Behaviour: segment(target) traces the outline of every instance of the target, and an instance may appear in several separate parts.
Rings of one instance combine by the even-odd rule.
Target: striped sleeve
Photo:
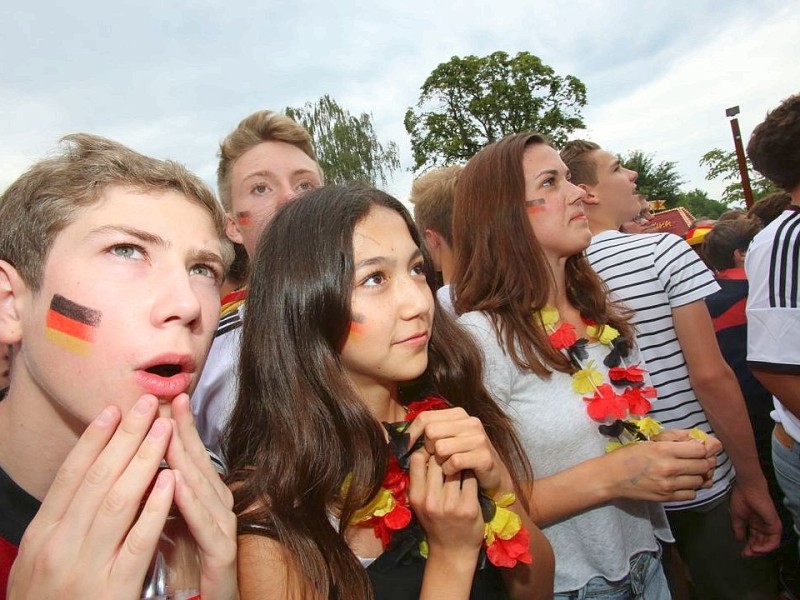
[[[702,299],[718,290],[719,286],[712,273],[705,265],[695,251],[681,238],[672,234],[668,234],[661,237],[656,245],[654,253],[654,265],[660,281],[669,298],[670,304],[673,309]]]

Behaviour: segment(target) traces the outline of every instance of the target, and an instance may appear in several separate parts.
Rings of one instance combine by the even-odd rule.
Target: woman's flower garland
[[[405,420],[399,423],[383,423],[390,435],[390,453],[386,475],[379,491],[369,504],[356,512],[350,524],[366,527],[372,527],[376,537],[380,539],[385,550],[395,542],[407,546],[412,555],[428,558],[428,547],[425,533],[416,521],[408,497],[410,455],[423,445],[424,441],[420,439],[409,449],[406,431],[411,422],[423,411],[450,408],[449,403],[440,397],[429,396],[423,400],[408,404]],[[517,500],[512,492],[494,500],[479,490],[479,500],[485,525],[484,530],[484,542],[481,554],[481,565],[484,558],[497,567],[513,567],[519,562],[529,564],[533,561],[529,549],[529,533],[522,525],[519,515],[508,508]],[[345,482],[345,491],[349,482]],[[413,543],[409,544],[409,537]]]
[[[656,389],[644,385],[644,371],[638,364],[626,365],[625,361],[630,351],[630,345],[617,330],[609,325],[602,325],[583,319],[587,326],[587,334],[611,349],[602,363],[609,368],[608,375],[610,383],[606,383],[602,372],[597,369],[593,360],[588,360],[586,348],[589,340],[576,337],[574,325],[564,322],[555,327],[560,320],[558,309],[546,307],[534,315],[544,328],[553,347],[566,353],[577,370],[573,375],[572,389],[578,394],[592,394],[583,398],[587,405],[587,412],[592,419],[602,423],[598,429],[600,433],[616,439],[607,444],[606,451],[611,451],[631,443],[648,440],[663,430],[663,426],[655,420],[646,416],[651,407],[650,399],[656,398]]]

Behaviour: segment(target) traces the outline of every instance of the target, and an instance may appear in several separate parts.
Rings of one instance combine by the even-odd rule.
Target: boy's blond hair
[[[453,165],[432,170],[416,179],[412,185],[410,201],[414,206],[414,219],[418,230],[424,238],[426,228],[438,232],[448,245],[452,246],[452,217],[456,186],[463,167],[459,165]]]
[[[283,142],[295,146],[307,155],[316,163],[317,159],[310,135],[306,129],[284,114],[267,110],[263,110],[254,113],[242,120],[236,128],[221,142],[219,153],[220,158],[217,172],[218,190],[224,210],[230,212],[232,207],[230,177],[234,162],[250,149],[264,142],[271,141]],[[320,180],[323,176],[320,169]]]
[[[36,163],[7,188],[0,198],[0,259],[12,264],[32,291],[39,291],[45,261],[56,236],[76,218],[80,211],[101,201],[103,192],[110,186],[129,187],[142,192],[176,191],[205,209],[212,218],[220,239],[224,261],[232,260],[232,249],[225,235],[225,214],[208,186],[179,163],[147,157],[111,140],[90,134],[72,134],[62,138],[62,153]]]

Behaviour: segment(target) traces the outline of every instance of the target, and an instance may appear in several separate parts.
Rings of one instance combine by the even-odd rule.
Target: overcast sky
[[[573,74],[585,83],[589,101],[582,115],[588,129],[579,133],[613,151],[643,150],[662,160],[675,161],[688,189],[699,187],[717,198],[724,184],[706,181],[697,160],[712,147],[733,148],[725,108],[738,104],[744,141],[769,109],[800,89],[800,0],[734,0],[699,2],[649,2],[641,0],[546,2],[515,0],[394,2],[351,0],[323,2],[176,0],[167,3],[33,0],[4,7],[0,52],[0,187],[4,189],[32,162],[46,154],[63,134],[81,131],[108,136],[147,154],[181,161],[213,184],[218,142],[246,115],[258,109],[297,106],[327,93],[352,112],[371,112],[380,140],[398,142],[404,170],[396,174],[388,190],[405,199],[412,181],[410,143],[402,123],[405,110],[417,102],[421,84],[435,67],[455,55],[532,52],[562,75]]]

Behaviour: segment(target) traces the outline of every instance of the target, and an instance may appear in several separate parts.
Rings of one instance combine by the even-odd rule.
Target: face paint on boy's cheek
[[[99,325],[101,320],[101,312],[78,304],[56,293],[52,298],[46,319],[46,337],[53,343],[76,354],[87,356],[91,351],[90,345],[94,340],[96,329]]]
[[[251,224],[251,216],[249,211],[241,211],[236,213],[237,222],[240,226],[245,227],[249,227]]]
[[[536,199],[528,200],[525,201],[526,210],[529,214],[533,213],[544,212],[545,210],[545,199],[541,198]]]

